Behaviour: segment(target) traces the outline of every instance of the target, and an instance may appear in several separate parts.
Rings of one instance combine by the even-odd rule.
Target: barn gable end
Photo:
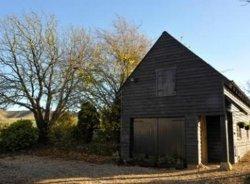
[[[224,91],[226,85],[235,95],[235,96],[249,107],[250,101],[243,92],[239,90],[233,82],[229,80],[207,63],[166,32],[163,33],[123,85],[120,90],[121,104],[122,108],[121,117],[121,157],[125,160],[132,156],[135,151],[144,150],[139,145],[147,139],[143,138],[147,135],[152,145],[145,145],[149,147],[152,146],[152,149],[148,149],[147,152],[160,154],[158,153],[162,151],[167,151],[164,146],[171,146],[171,138],[174,146],[177,142],[180,144],[171,150],[178,149],[177,152],[182,154],[188,164],[200,164],[202,159],[208,161],[210,155],[211,160],[215,152],[221,155],[220,161],[224,163],[228,162],[229,154],[234,155],[234,148],[228,146],[228,133],[225,96]],[[169,131],[175,131],[175,127],[181,127],[182,130],[178,130],[179,136],[171,135]],[[210,129],[214,126],[219,127],[216,136]],[[204,144],[204,136],[209,136],[210,143]],[[212,142],[216,139],[221,139],[220,143],[216,145]],[[206,120],[210,122],[206,128]],[[231,145],[234,140],[229,140]],[[154,136],[154,140],[149,138]],[[220,152],[221,147],[224,151]],[[147,126],[143,126],[147,122]],[[140,135],[144,133],[144,137]]]

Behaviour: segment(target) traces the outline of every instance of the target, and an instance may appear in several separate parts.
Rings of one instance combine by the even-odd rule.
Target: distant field
[[[21,119],[25,119],[34,120],[33,114],[29,111],[6,111],[0,110],[0,128],[4,126],[8,125],[16,121]]]
[[[34,119],[32,112],[28,111],[6,111],[0,110],[0,120],[9,119],[14,119],[12,118],[16,119],[14,118],[19,119]]]

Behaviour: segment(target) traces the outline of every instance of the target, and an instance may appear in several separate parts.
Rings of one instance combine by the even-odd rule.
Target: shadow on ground
[[[182,183],[194,184],[203,183],[224,183],[228,184],[233,183],[248,183],[250,180],[250,163],[246,161],[243,165],[239,165],[235,170],[228,172],[222,172],[215,166],[211,166],[208,170],[198,171],[197,169],[176,171],[176,170],[157,169],[138,167],[118,166],[111,164],[100,164],[102,165],[88,163],[81,161],[76,161],[33,156],[29,155],[18,155],[16,156],[0,158],[0,183],[44,183],[48,184],[57,183],[99,183],[97,182],[106,183]]]

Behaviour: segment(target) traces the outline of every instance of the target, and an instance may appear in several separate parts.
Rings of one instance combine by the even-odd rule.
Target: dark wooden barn
[[[124,160],[128,160],[132,158],[137,154],[141,154],[159,156],[163,155],[168,156],[176,155],[182,159],[188,165],[196,165],[217,162],[226,164],[231,163],[235,163],[248,151],[250,151],[250,142],[249,131],[239,127],[237,122],[246,122],[250,121],[250,100],[236,84],[228,79],[166,32],[163,33],[120,89],[121,104],[122,108],[121,121],[121,156]]]

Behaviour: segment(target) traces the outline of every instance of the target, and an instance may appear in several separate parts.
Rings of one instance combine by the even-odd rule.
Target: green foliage
[[[185,162],[180,156],[174,155],[171,156],[167,155],[156,156],[144,154],[134,154],[132,159],[128,162],[131,164],[134,164],[142,166],[150,167],[154,167],[156,166],[162,168],[171,168],[182,169],[186,166],[184,166]]]
[[[2,130],[8,127],[9,125],[7,123],[0,121],[0,132],[1,134],[1,130]]]
[[[74,132],[76,128],[76,118],[69,113],[67,112],[63,114],[54,125],[50,128],[49,135],[49,142],[54,145],[57,146],[62,146],[67,147],[74,143]]]
[[[82,142],[87,143],[91,142],[93,136],[94,130],[98,128],[99,124],[99,115],[96,108],[95,107],[91,102],[85,101],[87,102],[83,102],[81,106],[81,110],[78,113],[78,117],[77,130],[75,133],[78,139],[79,140],[84,141]]]
[[[85,153],[90,154],[105,156],[111,156],[116,152],[116,148],[115,145],[106,143],[106,144],[94,142],[92,142],[88,144],[83,144],[85,145],[81,146]]]
[[[243,127],[248,128],[249,128],[250,122],[238,122],[237,125],[241,128],[245,128]]]
[[[248,175],[245,179],[245,182],[243,183],[248,184],[250,183],[250,175]]]
[[[247,122],[245,125],[245,130],[249,130],[250,128],[250,122]]]
[[[111,107],[107,107],[102,110],[101,113],[101,129],[103,130],[106,135],[106,141],[110,141],[114,142],[119,143],[120,139],[120,114],[121,110],[120,105],[120,101],[118,98],[113,104]]]
[[[32,121],[28,120],[18,120],[7,127],[2,129],[0,133],[0,143],[1,151],[5,152],[8,151],[15,151],[24,149],[29,148],[35,144],[37,142],[38,138],[38,132],[37,130],[33,125]]]
[[[102,129],[98,129],[94,131],[93,137],[92,141],[95,142],[99,143],[103,143],[107,142],[107,136],[108,136],[106,132]]]
[[[158,160],[157,156],[151,156],[143,154],[135,154],[130,162],[132,164],[134,164],[147,167],[152,167],[156,166]]]
[[[158,166],[163,167],[175,167],[175,166],[177,163],[177,157],[175,156],[162,156],[158,158]]]

